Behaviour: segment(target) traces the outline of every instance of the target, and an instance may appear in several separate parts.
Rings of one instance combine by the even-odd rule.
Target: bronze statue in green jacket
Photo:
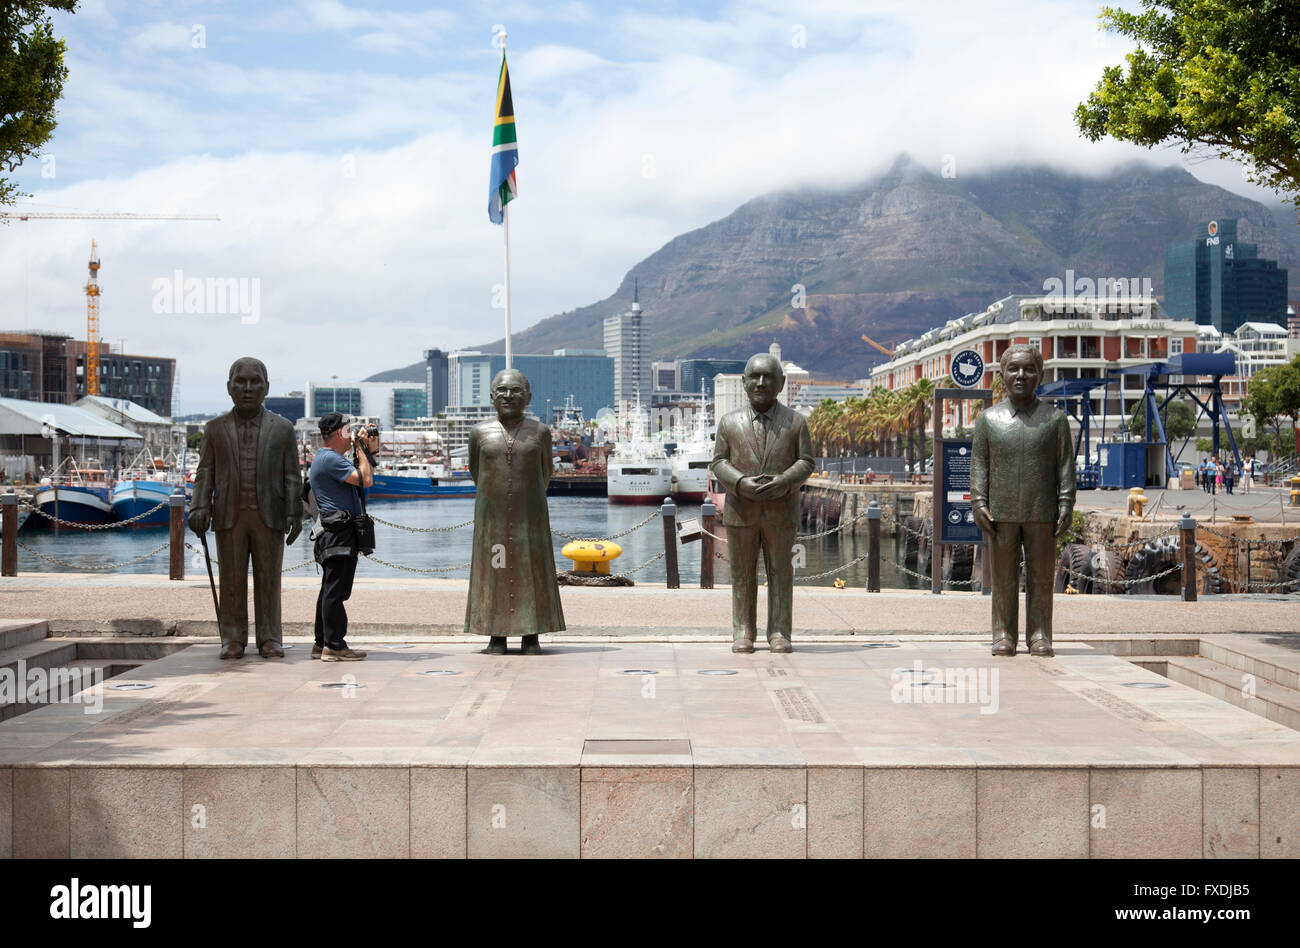
[[[993,655],[1015,655],[1018,641],[1018,605],[1022,550],[1026,576],[1026,625],[1030,654],[1046,657],[1054,655],[1052,643],[1052,589],[1056,559],[1055,540],[1070,527],[1075,500],[1075,456],[1065,413],[1037,399],[1036,391],[1044,376],[1041,352],[1027,345],[1013,345],[1001,356],[1000,367],[1010,398],[981,412],[974,428],[971,475],[972,510],[976,522],[988,539],[992,568]]]
[[[726,528],[733,595],[733,652],[752,653],[756,635],[757,557],[762,549],[768,587],[768,613],[767,636],[770,652],[792,652],[793,547],[800,514],[799,490],[814,469],[809,431],[804,416],[777,402],[785,380],[780,362],[770,354],[753,355],[746,365],[743,384],[750,404],[721,418],[718,427],[711,470],[727,491],[722,520]]]

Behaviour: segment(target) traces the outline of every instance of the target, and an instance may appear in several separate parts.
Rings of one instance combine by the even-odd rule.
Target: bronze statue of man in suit
[[[992,620],[995,656],[1014,656],[1018,640],[1019,579],[1023,554],[1026,576],[1026,627],[1031,655],[1052,657],[1052,590],[1056,559],[1055,538],[1063,535],[1071,523],[1076,494],[1074,450],[1065,414],[1037,398],[1036,391],[1044,375],[1041,352],[1027,345],[1011,345],[1001,357],[1000,367],[1010,398],[983,411],[976,421],[973,438],[971,476],[972,511],[977,524],[988,538],[992,568]]]
[[[220,575],[219,629],[223,647],[221,659],[241,659],[248,641],[247,578],[250,556],[253,565],[256,642],[263,658],[283,657],[281,621],[281,571],[284,548],[300,535],[302,481],[293,426],[284,418],[263,408],[269,385],[266,366],[254,357],[236,359],[229,371],[227,389],[234,404],[233,410],[206,423],[188,522],[192,531],[203,535],[210,525],[215,529]]]
[[[757,558],[761,546],[768,585],[768,642],[772,653],[792,652],[793,547],[800,514],[799,490],[814,468],[810,436],[805,418],[776,400],[786,380],[780,362],[770,354],[754,355],[746,365],[743,383],[750,405],[724,416],[718,426],[712,472],[727,490],[722,522],[726,526],[733,595],[733,652],[752,653],[756,636]]]

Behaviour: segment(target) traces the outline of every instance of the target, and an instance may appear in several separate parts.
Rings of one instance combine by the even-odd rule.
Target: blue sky
[[[494,24],[506,25],[520,148],[520,199],[511,205],[513,318],[517,328],[607,296],[632,266],[674,237],[719,218],[753,197],[778,188],[849,185],[884,167],[901,151],[936,167],[953,155],[959,175],[1025,159],[1096,173],[1133,158],[1180,165],[1179,153],[1081,141],[1072,125],[1073,107],[1129,47],[1096,29],[1097,0],[1033,0],[989,3],[822,0],[706,4],[543,2],[452,4],[323,1],[204,3],[83,0],[79,13],[54,17],[67,42],[70,73],[54,139],[17,177],[35,207],[217,214],[220,223],[30,222],[0,228],[0,325],[83,333],[85,261],[93,238],[101,255],[103,337],[132,351],[178,357],[183,412],[222,407],[226,365],[241,354],[259,355],[271,365],[275,390],[299,389],[310,378],[356,378],[417,360],[423,348],[467,346],[500,336],[502,319],[492,300],[501,276],[501,231],[486,221],[487,177],[495,76]],[[158,312],[156,285],[180,270],[186,279],[258,281],[259,316]],[[1259,198],[1230,163],[1190,165],[1198,176]]]

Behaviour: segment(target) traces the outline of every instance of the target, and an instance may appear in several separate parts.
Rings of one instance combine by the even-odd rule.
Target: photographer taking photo
[[[372,426],[363,427],[353,436],[350,425],[341,413],[331,412],[320,418],[319,427],[325,444],[313,459],[309,473],[309,483],[321,516],[318,528],[313,531],[316,561],[322,568],[322,582],[315,613],[315,642],[311,658],[329,662],[363,660],[367,653],[351,649],[346,643],[347,619],[344,603],[350,597],[361,545],[374,540],[358,535],[358,526],[364,516],[361,489],[371,486],[375,454],[378,449],[378,431]],[[346,456],[351,446],[355,464]]]

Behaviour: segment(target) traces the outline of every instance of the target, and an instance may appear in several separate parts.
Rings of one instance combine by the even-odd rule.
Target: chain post
[[[704,532],[701,538],[701,554],[700,589],[714,589],[714,540],[712,535],[716,530],[716,507],[712,502],[707,500],[702,504],[700,515]]]
[[[1180,540],[1182,547],[1183,572],[1182,583],[1182,600],[1192,602],[1197,601],[1196,578],[1195,537],[1196,522],[1192,517],[1185,515],[1179,521]]]
[[[185,495],[182,488],[178,487],[168,498],[169,520],[169,581],[185,580],[184,530]]]
[[[18,495],[11,489],[0,495],[0,509],[2,509],[2,555],[0,555],[0,575],[8,577],[17,575],[17,545]]]
[[[666,580],[667,588],[672,589],[680,588],[680,583],[677,554],[677,542],[675,520],[676,508],[670,497],[666,497],[660,511],[663,522],[664,541],[666,568]]]
[[[866,512],[868,536],[868,570],[866,591],[876,593],[881,592],[880,581],[880,561],[881,557],[880,542],[882,510],[874,498],[869,504]]]

